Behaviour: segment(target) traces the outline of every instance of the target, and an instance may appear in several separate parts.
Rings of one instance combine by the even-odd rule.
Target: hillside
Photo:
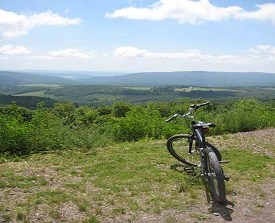
[[[217,145],[224,145],[221,151],[224,158],[230,160],[230,164],[224,164],[224,170],[232,177],[226,184],[228,201],[227,205],[219,205],[208,199],[209,195],[200,178],[185,174],[182,166],[170,156],[166,149],[164,140],[130,143],[122,143],[107,147],[88,150],[76,150],[32,155],[15,161],[2,159],[0,166],[0,222],[132,222],[158,222],[162,223],[191,222],[223,222],[227,221],[240,222],[275,222],[275,217],[273,211],[275,203],[274,178],[275,159],[274,137],[275,129],[269,129],[252,132],[240,133],[214,137],[209,140]]]
[[[166,86],[170,85],[177,86],[202,86],[225,87],[252,86],[275,86],[275,74],[271,73],[249,72],[215,72],[193,71],[165,72],[153,72],[135,73],[119,75],[118,73],[90,72],[85,73],[81,72],[51,72],[16,72],[0,71],[0,85],[11,85],[34,84],[42,83],[47,84],[57,84],[104,85],[150,86]],[[101,76],[94,76],[99,75]]]
[[[27,73],[20,72],[0,71],[0,85],[14,85],[33,84],[42,84],[40,83],[47,84],[72,84],[73,82],[67,79],[58,77],[49,76],[43,75],[39,75]]]
[[[0,94],[0,105],[6,105],[12,103],[10,102],[15,102],[17,105],[25,107],[31,109],[35,109],[37,106],[37,104],[42,102],[44,103],[46,107],[53,107],[53,104],[58,101],[52,99],[43,97],[27,96],[18,96],[6,95]]]
[[[134,73],[126,75],[115,76],[109,77],[92,77],[84,81],[80,81],[80,83],[100,84],[109,85],[116,85],[155,86],[165,86],[169,85],[182,86],[212,86],[216,87],[249,86],[275,86],[275,74],[271,73],[264,73],[242,72],[215,72],[193,71],[183,71],[181,72],[156,72]]]

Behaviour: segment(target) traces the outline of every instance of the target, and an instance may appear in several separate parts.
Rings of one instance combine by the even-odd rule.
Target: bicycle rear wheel
[[[192,154],[189,153],[189,149],[190,141],[191,139],[189,134],[181,134],[179,135],[175,135],[171,137],[167,140],[167,148],[170,154],[175,158],[181,162],[187,165],[196,167],[197,166],[201,165],[199,164],[201,163],[199,154],[197,154],[197,150],[193,149],[195,147],[193,144],[192,152]]]
[[[226,200],[226,193],[224,176],[222,168],[216,155],[211,149],[208,150],[205,156],[207,178],[209,189],[212,195],[215,200],[223,204]]]
[[[219,161],[223,160],[222,159],[221,153],[219,151],[216,147],[211,144],[207,142],[205,142],[206,147],[210,147],[214,153],[215,153]]]

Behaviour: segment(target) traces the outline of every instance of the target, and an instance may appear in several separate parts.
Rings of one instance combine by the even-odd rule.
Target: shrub
[[[162,137],[162,131],[164,123],[158,111],[152,110],[154,111],[149,111],[148,109],[137,106],[126,114],[126,117],[117,119],[114,124],[114,136],[117,141],[135,141],[146,137],[155,139]]]
[[[6,116],[0,115],[0,152],[3,153],[9,153],[24,154],[28,153],[28,139],[30,132],[29,126],[24,123],[22,117],[19,116],[15,117]]]

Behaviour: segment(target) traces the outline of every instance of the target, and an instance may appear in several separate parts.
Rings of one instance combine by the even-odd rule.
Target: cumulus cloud
[[[133,58],[140,57],[140,58],[148,56],[148,52],[146,50],[138,49],[132,46],[122,46],[117,48],[116,48],[114,52],[115,57],[126,58]]]
[[[254,54],[264,54],[268,53],[269,54],[274,54],[275,56],[275,46],[267,45],[259,45],[254,47],[253,47],[249,49],[249,53],[250,52]]]
[[[268,3],[266,4],[261,5],[257,5],[255,6],[259,9],[258,10],[252,11],[244,11],[236,15],[235,17],[239,19],[248,20],[268,21],[271,21],[274,25],[275,23],[275,3]]]
[[[57,26],[76,25],[81,23],[81,19],[77,18],[72,18],[72,19],[64,17],[51,11],[48,11],[36,14],[28,15],[22,14],[18,14],[13,12],[7,11],[0,9],[0,35],[4,38],[11,38],[18,37],[24,35],[26,35],[29,31],[30,30],[38,26],[49,25],[53,26]]]
[[[216,55],[205,54],[198,50],[194,49],[190,49],[180,52],[154,52],[143,49],[139,49],[135,47],[131,46],[122,46],[117,48],[116,48],[114,52],[114,56],[118,58],[141,58],[162,59],[181,59],[195,61],[213,61],[230,60],[234,59],[234,56],[230,55],[222,55],[214,56]]]
[[[23,46],[19,45],[15,46],[11,45],[2,45],[4,46],[0,46],[0,55],[20,55],[24,54],[23,55],[31,53],[31,51],[27,48]]]
[[[93,52],[84,52],[80,49],[63,49],[65,50],[52,51],[48,53],[48,57],[51,58],[68,59],[89,59],[93,56]]]
[[[271,45],[258,45],[249,49],[245,51],[230,55],[226,54],[214,54],[204,53],[199,50],[195,49],[190,49],[179,52],[156,52],[143,49],[139,49],[135,47],[131,46],[123,46],[119,47],[114,50],[113,55],[117,58],[123,59],[132,58],[139,58],[145,61],[154,61],[154,59],[164,59],[169,60],[169,63],[179,62],[185,62],[205,64],[228,64],[251,65],[252,67],[256,64],[273,64],[275,61],[275,46]]]
[[[134,7],[130,7],[119,9],[111,13],[107,13],[105,17],[112,18],[121,18],[141,20],[149,20],[158,21],[168,19],[172,19],[176,20],[181,23],[199,24],[208,21],[218,21],[230,19],[254,20],[267,21],[272,21],[275,25],[275,3],[270,3],[261,5],[257,5],[258,10],[252,11],[247,11],[242,8],[238,6],[220,7],[216,6],[212,4],[207,0],[201,0],[197,1],[191,0],[161,0],[148,7],[140,8]]]
[[[275,62],[275,46],[269,45],[259,45],[254,47],[253,47],[248,50],[249,54],[250,52],[251,57],[261,58],[265,58],[265,60],[267,60]]]

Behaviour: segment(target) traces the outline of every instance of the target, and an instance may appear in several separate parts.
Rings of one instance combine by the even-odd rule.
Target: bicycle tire
[[[191,135],[187,134],[178,134],[180,135],[175,135],[171,137],[167,140],[167,148],[169,152],[174,158],[183,163],[187,165],[196,167],[199,166],[201,161],[200,160],[199,156],[196,156],[197,154],[192,155],[188,153],[189,151],[189,141],[188,141],[191,137]],[[211,144],[207,142],[205,142],[205,143],[207,147],[212,149],[216,155],[219,161],[222,159],[221,154],[218,149]],[[180,153],[179,150],[174,146],[174,142],[178,140],[184,140],[186,141],[185,146],[187,148],[184,148],[180,149]],[[190,155],[192,156],[194,157],[190,157]],[[188,159],[186,158],[187,156],[188,158]]]
[[[226,193],[224,176],[222,168],[216,155],[210,148],[206,153],[205,158],[206,166],[206,170],[208,184],[210,192],[215,200],[219,202],[220,203],[224,203],[226,200]]]
[[[171,137],[167,140],[167,148],[169,152],[174,158],[183,163],[187,165],[196,167],[200,165],[200,156],[197,154],[189,154],[189,143],[190,135],[188,134],[178,134],[180,135],[175,135]],[[186,157],[189,156],[189,157],[187,160]]]
[[[216,155],[219,161],[223,160],[222,159],[222,157],[220,151],[214,146],[208,142],[205,142],[206,145],[209,149],[209,146]]]

